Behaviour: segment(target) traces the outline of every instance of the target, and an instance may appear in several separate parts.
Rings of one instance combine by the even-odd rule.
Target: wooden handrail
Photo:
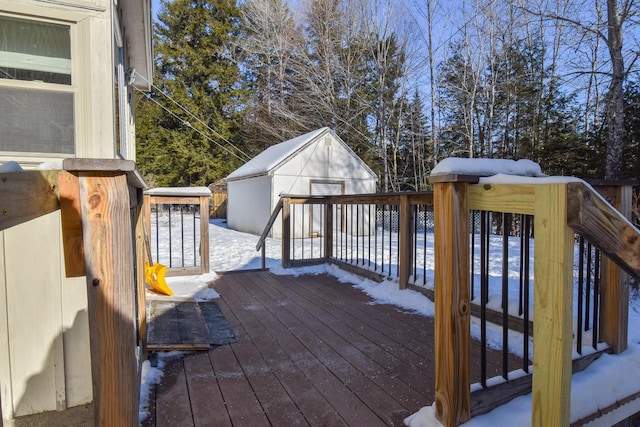
[[[281,211],[283,206],[283,200],[284,199],[280,198],[273,211],[260,237],[256,246],[256,251],[263,248],[264,242],[270,231],[277,217]]]
[[[0,231],[53,212],[60,208],[58,197],[58,170],[35,171],[4,172],[0,173]]]
[[[209,226],[209,207],[212,194],[208,187],[160,187],[144,191],[144,220],[147,236],[151,236],[151,209],[152,205],[191,205],[199,207],[200,217],[199,221],[200,239],[199,249],[200,259],[200,266],[186,267],[184,257],[182,260],[182,266],[176,267],[168,267],[166,277],[173,276],[196,274],[205,274],[209,272],[210,268]],[[154,261],[158,263],[161,261],[156,259]],[[197,256],[194,252],[194,258]],[[150,258],[153,258],[150,253]]]
[[[589,186],[582,182],[567,183],[567,198],[568,202],[567,217],[567,224],[583,236],[624,270],[635,278],[640,279],[640,233],[627,218],[614,208]]]

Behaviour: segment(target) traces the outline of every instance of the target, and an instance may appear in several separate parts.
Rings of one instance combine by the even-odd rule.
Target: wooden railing
[[[146,235],[153,249],[153,261],[167,266],[167,276],[204,274],[209,272],[210,268],[209,243],[209,219],[211,196],[211,191],[206,187],[199,187],[185,188],[174,187],[170,188],[154,188],[144,192],[144,222],[146,229]],[[160,242],[166,243],[167,253],[160,253]]]
[[[134,162],[122,160],[65,159],[62,171],[30,171],[1,173],[0,200],[0,231],[61,209],[65,265],[68,276],[86,276],[95,425],[114,425],[131,426],[138,425],[138,411],[141,359],[139,355],[146,355],[144,272],[143,259],[142,197],[143,181],[137,173]]]
[[[416,286],[418,271],[416,254],[419,250],[426,256],[426,250],[417,246],[418,215],[422,211],[426,227],[427,213],[434,213],[435,254],[436,336],[436,414],[445,425],[457,425],[520,394],[534,391],[533,425],[565,425],[568,421],[571,371],[581,369],[598,355],[593,354],[572,362],[573,284],[583,279],[573,277],[576,233],[610,257],[592,261],[595,271],[601,289],[584,291],[601,295],[590,308],[600,337],[593,330],[593,346],[603,341],[616,353],[626,349],[628,294],[626,275],[614,262],[621,263],[628,272],[637,274],[640,252],[636,247],[620,241],[635,242],[636,230],[622,215],[610,207],[589,187],[582,182],[550,184],[545,183],[516,185],[499,184],[481,185],[474,176],[453,176],[434,183],[435,193],[411,193],[315,197],[283,196],[260,240],[257,249],[264,248],[263,242],[280,211],[283,219],[282,264],[287,267],[330,261],[347,268],[357,268],[368,275],[391,276],[397,279],[400,288],[410,287],[426,294],[433,299],[434,291],[424,286]],[[534,222],[524,241],[528,263],[528,239],[533,240],[535,257],[533,268],[533,313],[529,321],[528,301],[524,317],[514,318],[505,310],[488,315],[485,305],[472,303],[470,292],[470,238],[478,231],[470,230],[470,215],[478,211],[517,214],[524,223]],[[469,391],[470,315],[511,327],[520,321],[525,343],[523,363],[525,374],[530,372],[527,346],[530,336],[541,342],[556,342],[558,346],[534,345],[534,374],[512,383],[507,394],[502,387],[493,391],[485,385],[481,393]],[[381,233],[381,239],[393,230],[393,246],[387,252],[394,257],[393,266],[380,266],[373,255],[351,249],[368,245]],[[598,189],[612,205],[623,211],[630,211],[631,185],[600,185]],[[317,205],[322,205],[322,229],[319,234],[306,225],[306,232],[301,232],[302,221],[312,222],[310,212]],[[304,245],[313,246],[316,251],[313,257],[305,257]],[[367,206],[376,206],[378,214],[362,215]],[[351,224],[355,221],[376,221],[373,226]],[[577,333],[577,351],[581,354],[581,333]],[[528,265],[521,280],[529,281]],[[383,221],[371,220],[382,212]],[[304,255],[293,258],[294,248]],[[374,228],[374,234],[357,232]],[[390,233],[382,249],[392,240]],[[584,323],[579,312],[578,323]]]
[[[513,184],[477,184],[478,177],[454,176],[432,180],[434,187],[434,209],[436,217],[436,278],[435,282],[436,304],[435,326],[436,332],[436,415],[445,426],[454,426],[467,421],[471,415],[471,394],[468,387],[470,303],[468,292],[469,265],[468,214],[471,209],[532,215],[534,219],[534,324],[533,331],[534,341],[546,344],[534,346],[532,393],[532,426],[569,425],[572,365],[573,277],[574,228],[627,271],[633,272],[634,257],[628,254],[639,252],[630,243],[640,237],[637,230],[621,214],[601,200],[598,194],[582,182]],[[626,317],[603,315],[601,319],[602,329],[616,331],[605,335],[606,342],[618,352],[626,347]],[[610,275],[602,284],[602,293],[610,312],[627,310],[628,301],[621,290],[621,280]]]

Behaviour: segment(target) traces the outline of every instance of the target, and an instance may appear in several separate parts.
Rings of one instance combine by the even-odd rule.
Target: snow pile
[[[461,158],[450,157],[443,160],[436,165],[431,172],[431,176],[448,175],[454,175],[491,176],[499,174],[533,177],[545,177],[546,175],[542,173],[540,166],[534,161],[523,159],[519,160],[495,159],[489,159],[483,158],[479,159]]]
[[[20,165],[20,164],[14,161],[9,161],[0,165],[0,173],[3,172],[18,172],[23,171],[23,169]]]
[[[157,367],[152,367],[149,360],[143,361],[141,372],[140,404],[139,409],[139,421],[141,424],[146,420],[149,415],[149,399],[153,387],[160,382],[164,374],[163,369],[168,361],[174,358],[182,356],[187,353],[180,351],[173,351],[169,352],[161,352],[157,353],[158,357],[157,362]]]
[[[380,283],[346,272],[335,265],[331,264],[322,264],[314,266],[286,269],[278,265],[271,268],[270,272],[280,275],[291,275],[295,276],[309,274],[328,274],[334,277],[341,282],[352,285],[361,290],[375,300],[372,304],[390,304],[398,306],[408,311],[428,316],[433,316],[435,312],[433,302],[420,293],[412,290],[406,290],[402,291],[398,289],[398,282],[391,280],[385,280]]]
[[[211,272],[205,275],[187,276],[167,277],[166,281],[176,297],[194,298],[197,301],[204,301],[219,298],[219,295],[216,291],[209,287],[209,283],[213,282],[218,277],[215,272]]]

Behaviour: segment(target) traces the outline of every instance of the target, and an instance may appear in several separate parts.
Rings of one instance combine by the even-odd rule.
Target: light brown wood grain
[[[146,295],[145,272],[146,246],[144,236],[144,219],[143,206],[140,205],[135,208],[135,247],[136,279],[136,291],[137,309],[138,322],[137,324],[138,336],[141,358],[147,359],[147,330]]]
[[[534,223],[535,233],[534,294],[534,338],[532,409],[532,425],[536,427],[569,425],[570,416],[572,323],[573,319],[572,303],[573,299],[572,284],[574,236],[573,230],[567,225],[566,187],[562,183],[536,186]]]
[[[628,322],[629,282],[629,276],[608,257],[603,257],[602,262],[600,295],[601,299],[600,332],[600,340],[607,343],[614,353],[621,353],[627,348]],[[626,185],[624,186],[598,186],[594,188],[601,194],[623,215],[628,219],[631,219],[632,197],[632,186]]]
[[[618,265],[636,278],[640,278],[640,234],[637,230],[624,215],[614,209],[589,187],[583,183],[569,183],[567,187],[567,198],[568,202],[567,221],[572,228],[587,239]]]
[[[58,170],[52,171],[32,171],[4,172],[0,173],[0,231],[55,211],[59,208],[57,189],[58,183]]]
[[[78,179],[76,175],[66,172],[61,172],[59,176],[59,187],[62,231],[66,277],[80,277],[85,275],[84,253],[80,207],[80,199]]]
[[[495,212],[526,214],[534,214],[535,190],[539,185],[522,185],[500,184],[477,184],[470,186],[469,193],[470,200],[469,204],[471,210],[483,210]]]
[[[138,424],[138,362],[136,358],[135,307],[131,220],[129,206],[129,194],[126,175],[121,172],[78,172],[87,283],[87,290],[94,398],[95,420],[98,426],[133,426]]]
[[[469,387],[470,371],[470,308],[469,285],[469,258],[468,183],[438,183],[434,185],[435,245],[434,252],[435,260],[435,316],[436,394],[435,398],[436,416],[447,427],[455,426],[467,421],[470,417],[470,391]]]

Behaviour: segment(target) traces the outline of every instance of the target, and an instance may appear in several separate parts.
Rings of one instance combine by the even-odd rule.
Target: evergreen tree
[[[240,11],[233,0],[163,0],[155,29],[156,90],[148,98],[138,97],[138,164],[143,175],[156,185],[169,186],[206,185],[232,172],[246,157],[232,146],[241,146],[242,109],[245,96],[230,41],[240,32]]]
[[[640,176],[640,81],[632,81],[627,83],[625,90],[625,136],[623,154],[622,178],[638,179]]]

